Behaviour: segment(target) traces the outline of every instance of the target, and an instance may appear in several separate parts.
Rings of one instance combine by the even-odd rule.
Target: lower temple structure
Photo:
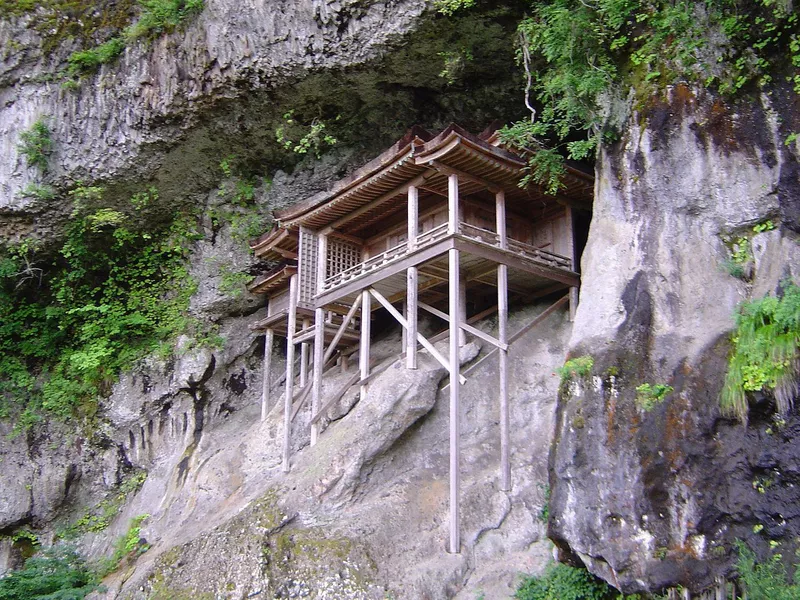
[[[418,352],[427,352],[449,372],[450,446],[450,552],[460,552],[459,503],[459,389],[466,379],[459,366],[459,348],[473,335],[491,345],[500,358],[497,406],[500,428],[499,482],[504,491],[511,486],[509,427],[508,350],[511,341],[507,326],[510,295],[530,301],[563,292],[562,297],[548,312],[568,302],[574,314],[580,281],[575,226],[576,210],[591,210],[593,176],[569,165],[560,194],[548,195],[537,186],[519,187],[528,160],[501,147],[495,133],[473,136],[453,124],[436,136],[416,127],[384,153],[329,190],[276,213],[273,230],[251,243],[257,258],[276,261],[276,268],[253,281],[249,290],[268,296],[268,315],[256,326],[266,334],[262,420],[270,407],[271,391],[270,358],[275,334],[287,337],[287,353],[284,398],[283,470],[288,472],[291,466],[290,446],[293,416],[311,396],[311,445],[317,443],[320,416],[352,386],[359,385],[363,401],[372,376],[370,361],[371,321],[373,310],[384,309],[402,326],[405,367],[416,370]],[[326,400],[321,394],[323,373],[338,361],[345,370],[350,356],[358,352],[358,368],[343,391]],[[419,311],[429,312],[449,324],[443,336],[427,339],[418,330]],[[496,311],[498,319],[497,338],[473,327],[472,323]],[[468,316],[468,299],[490,308]],[[450,342],[445,356],[433,344],[445,335]],[[300,345],[299,378],[296,373],[296,345]]]

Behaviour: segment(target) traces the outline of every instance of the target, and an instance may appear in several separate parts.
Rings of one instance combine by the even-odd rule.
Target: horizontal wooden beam
[[[274,252],[283,258],[287,259],[296,260],[298,259],[298,253],[293,251],[286,250],[281,248],[274,248]]]
[[[419,294],[432,288],[437,286],[442,285],[443,282],[437,279],[431,279],[423,284],[419,284],[418,289]],[[406,297],[407,293],[406,289],[387,298],[389,302],[394,303],[399,301]]]
[[[418,265],[430,259],[445,253],[453,246],[455,240],[451,237],[442,240],[432,245],[417,250],[394,262],[389,263],[366,274],[357,277],[348,283],[318,295],[315,299],[317,306],[322,306],[353,294],[369,287],[397,273],[404,271],[409,267]]]
[[[413,179],[393,189],[374,200],[354,210],[334,221],[329,225],[320,231],[323,235],[334,233],[336,229],[357,218],[399,195],[407,193],[409,187],[417,186],[425,181],[430,176],[426,171]]]
[[[497,193],[502,191],[502,187],[495,183],[477,176],[470,174],[459,169],[442,164],[435,160],[428,163],[434,168],[440,172],[447,175],[456,174],[460,179],[470,181],[486,188],[493,193]]]
[[[489,335],[465,322],[459,326],[467,332],[472,334],[500,349],[507,350],[508,348],[507,344],[502,343],[490,335]],[[449,315],[423,302],[418,302],[419,307],[436,316],[450,323]]]
[[[482,244],[468,238],[456,236],[455,241],[455,248],[462,251],[526,272],[546,278],[562,282],[570,286],[579,286],[580,278],[578,274],[573,272],[540,265],[531,260],[526,259],[516,254],[486,244]]]

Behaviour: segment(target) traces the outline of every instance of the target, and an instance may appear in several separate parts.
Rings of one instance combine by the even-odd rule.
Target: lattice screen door
[[[356,245],[348,241],[338,238],[334,234],[329,239],[328,244],[327,269],[326,278],[334,275],[353,267],[361,262],[361,249]]]
[[[299,290],[298,301],[299,305],[306,307],[313,307],[313,299],[316,294],[317,288],[317,271],[318,241],[316,232],[301,226],[299,238],[298,266],[299,278]]]

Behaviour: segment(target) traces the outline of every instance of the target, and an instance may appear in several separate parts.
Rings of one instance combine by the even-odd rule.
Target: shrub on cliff
[[[740,306],[736,319],[736,330],[732,337],[733,348],[725,381],[720,400],[723,411],[738,417],[743,421],[747,421],[748,405],[747,394],[751,392],[764,392],[774,396],[780,411],[787,412],[791,407],[797,392],[798,378],[800,374],[800,287],[790,281],[783,284],[783,297],[770,296],[744,303]]]
[[[42,556],[33,557],[28,559],[21,570],[13,571],[0,580],[0,600],[80,600],[99,587],[97,580],[83,560],[73,548],[64,546],[56,546],[45,551]]]
[[[564,564],[555,564],[549,566],[542,576],[533,576],[524,578],[513,597],[517,600],[608,600],[619,598],[619,593],[607,584],[584,569],[575,568]]]

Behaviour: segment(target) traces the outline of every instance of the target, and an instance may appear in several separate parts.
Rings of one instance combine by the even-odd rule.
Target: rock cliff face
[[[366,598],[502,598],[510,595],[520,573],[540,570],[550,555],[542,521],[550,463],[549,534],[565,553],[624,590],[651,590],[680,583],[696,591],[730,569],[735,538],[766,550],[770,539],[789,545],[800,533],[800,474],[793,446],[800,432],[796,410],[777,426],[768,400],[753,406],[748,428],[720,414],[718,402],[736,303],[774,290],[785,276],[798,278],[800,215],[798,147],[782,144],[789,131],[800,131],[797,101],[786,90],[733,106],[683,86],[633,113],[619,142],[602,150],[597,166],[595,209],[582,266],[581,300],[574,326],[559,312],[512,346],[513,492],[497,489],[499,436],[492,361],[487,361],[463,390],[463,552],[447,555],[447,407],[438,366],[424,363],[416,374],[392,366],[375,382],[365,403],[348,397],[332,411],[319,445],[309,447],[307,411],[298,412],[291,474],[280,473],[281,407],[277,402],[264,422],[259,421],[263,341],[248,328],[263,315],[260,298],[226,291],[221,267],[246,272],[252,261],[230,227],[211,218],[227,188],[219,162],[232,155],[259,179],[254,199],[265,211],[307,198],[373,156],[415,122],[434,128],[455,120],[471,129],[517,117],[522,102],[513,57],[514,3],[445,19],[433,15],[423,0],[332,0],[253,2],[207,1],[205,11],[182,32],[128,48],[118,62],[66,90],[53,77],[75,46],[69,41],[47,54],[23,18],[0,22],[0,242],[35,236],[51,244],[72,209],[65,193],[80,183],[105,185],[110,206],[152,184],[165,211],[186,205],[201,206],[203,237],[192,249],[192,273],[201,285],[190,306],[192,315],[214,326],[225,343],[203,349],[184,337],[171,360],[149,358],[115,384],[91,429],[44,423],[14,438],[7,423],[0,424],[0,570],[20,565],[26,546],[13,536],[28,527],[46,544],[71,524],[85,553],[94,558],[106,555],[136,516],[148,514],[140,532],[151,548],[107,579],[108,598],[307,597]],[[321,157],[288,155],[275,136],[290,110],[300,122],[330,122],[341,143]],[[56,143],[46,175],[28,167],[17,150],[19,135],[38,118],[46,118]],[[726,237],[752,236],[753,272],[749,282],[732,277],[721,266],[730,256]],[[594,357],[593,376],[560,390],[554,372],[567,355]],[[670,384],[675,392],[649,412],[635,407],[636,386],[646,382]],[[24,196],[29,183],[52,184],[63,199],[50,202]],[[374,351],[388,361],[397,352],[398,335],[387,329]],[[514,331],[544,307],[517,307],[510,328]],[[779,227],[755,235],[752,226],[769,219]],[[274,380],[282,370],[282,351],[275,347]],[[486,350],[471,346],[464,362]]]
[[[728,342],[737,303],[776,291],[784,277],[797,279],[800,262],[797,210],[800,200],[797,146],[785,146],[783,140],[799,123],[794,95],[781,89],[755,103],[732,105],[682,86],[671,90],[667,97],[632,115],[623,139],[603,152],[597,168],[595,209],[583,262],[581,299],[570,344],[571,356],[590,355],[594,358],[593,376],[561,392],[551,467],[551,536],[608,581],[626,590],[654,590],[679,583],[696,592],[712,584],[714,576],[731,571],[733,541],[740,538],[765,551],[770,538],[792,548],[800,527],[796,507],[800,499],[796,453],[792,449],[799,424],[795,412],[785,417],[785,425],[769,428],[773,408],[766,399],[752,408],[748,427],[721,415],[718,398],[727,366]],[[724,266],[731,253],[726,239],[751,234],[755,267],[748,283],[729,274]],[[649,412],[636,406],[636,387],[645,383],[673,385],[675,391]],[[779,227],[756,235],[752,226],[770,220]]]
[[[517,343],[513,351],[514,490],[510,495],[497,490],[499,450],[496,399],[486,382],[497,379],[489,360],[465,390],[464,553],[447,555],[447,408],[439,388],[444,373],[432,363],[413,374],[393,367],[375,381],[365,402],[344,398],[315,449],[308,448],[308,414],[297,413],[293,473],[280,473],[281,403],[277,402],[265,422],[259,421],[263,340],[249,329],[263,314],[260,300],[245,293],[235,297],[224,289],[221,267],[246,272],[251,261],[228,223],[215,223],[210,212],[226,202],[219,162],[233,155],[263,182],[254,193],[264,211],[312,196],[417,122],[434,128],[453,120],[478,130],[497,118],[511,119],[520,101],[510,40],[518,15],[506,7],[449,20],[434,16],[423,2],[279,2],[244,5],[210,1],[202,15],[182,32],[127,50],[117,63],[82,81],[78,89],[64,89],[50,77],[73,48],[69,43],[46,57],[23,20],[0,21],[2,45],[0,133],[0,236],[11,243],[32,235],[52,244],[72,209],[66,192],[78,185],[104,185],[106,205],[122,205],[134,191],[153,185],[165,211],[188,204],[202,207],[202,238],[192,249],[191,272],[201,285],[190,304],[191,315],[215,327],[223,346],[198,348],[193,339],[181,338],[173,359],[148,358],[116,384],[89,428],[40,423],[27,434],[6,437],[0,451],[0,568],[18,567],[29,547],[14,535],[31,529],[45,545],[59,535],[77,534],[80,549],[93,559],[107,555],[134,517],[148,514],[140,532],[151,548],[107,578],[107,597],[241,597],[261,591],[265,598],[328,593],[328,597],[383,598],[507,597],[521,573],[539,570],[550,555],[539,514],[545,502],[546,461],[558,381],[552,371],[562,362],[571,325],[561,313]],[[290,109],[299,120],[320,118],[335,126],[339,145],[320,158],[289,156],[274,138]],[[20,133],[44,116],[55,141],[47,174],[27,166],[17,147]],[[40,202],[20,193],[28,183],[53,185],[62,200]],[[453,49],[473,56],[445,78],[443,53]],[[400,339],[389,331],[374,352],[395,355]],[[542,307],[516,312],[512,332]],[[282,351],[276,347],[274,381],[282,370]],[[472,346],[462,359],[473,360],[480,348]]]

